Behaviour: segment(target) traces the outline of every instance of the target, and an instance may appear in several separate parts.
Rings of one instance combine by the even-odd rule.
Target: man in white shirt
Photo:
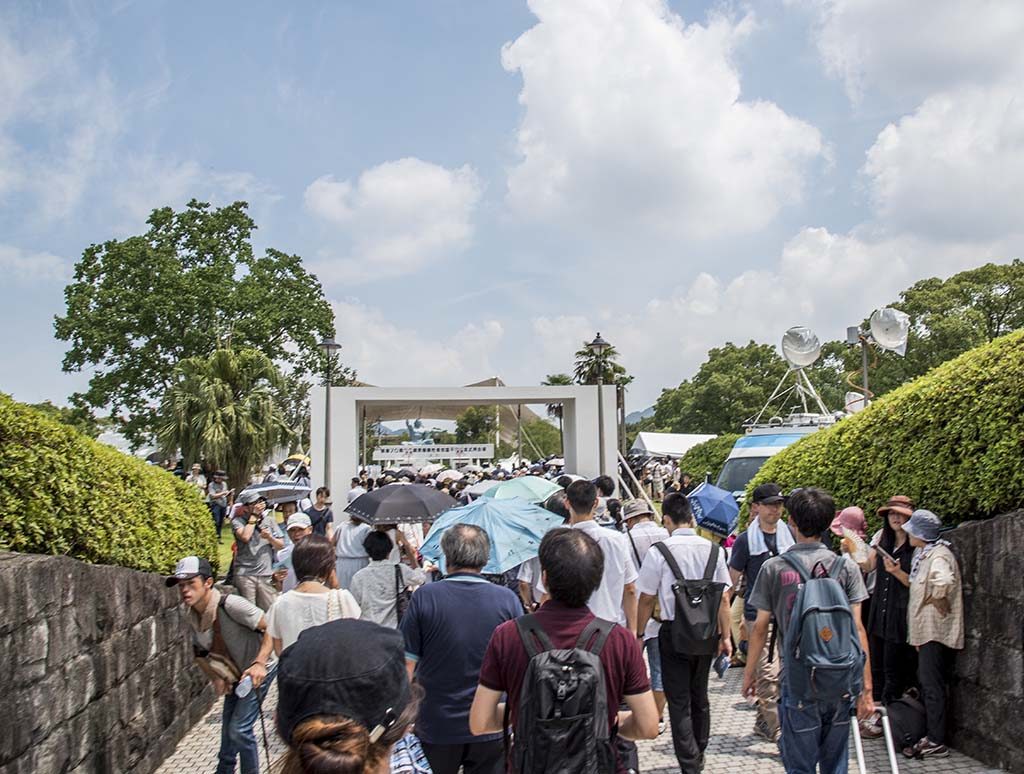
[[[360,496],[366,493],[366,489],[362,485],[360,479],[354,476],[351,480],[351,484],[352,488],[347,492],[347,502],[351,503]]]
[[[626,527],[628,540],[638,567],[641,567],[650,549],[655,543],[663,541],[669,537],[668,531],[653,521],[654,512],[644,499],[636,499],[625,502],[623,509],[623,521]],[[660,729],[666,701],[663,683],[658,636],[661,626],[659,610],[656,618],[654,614],[645,627],[636,632],[647,653],[652,689],[658,713]]]
[[[671,621],[675,619],[675,598],[671,587],[677,580],[658,547],[651,547],[644,559],[637,585],[640,594],[639,625],[644,628],[652,615],[656,597],[660,603],[663,622],[658,638],[664,687],[668,706],[675,754],[682,774],[700,774],[710,733],[710,709],[707,690],[713,655],[691,655],[677,652],[673,646]],[[678,493],[670,493],[665,498],[662,509],[664,524],[671,534],[663,543],[675,559],[684,578],[690,580],[703,578],[713,550],[719,549],[712,580],[723,584],[727,592],[731,584],[724,551],[696,534],[694,520],[687,497]],[[719,631],[718,654],[731,655],[729,603],[724,592],[718,611]]]
[[[570,526],[585,532],[598,542],[604,555],[604,569],[601,583],[588,600],[587,606],[596,617],[618,623],[631,631],[636,631],[637,611],[636,581],[638,574],[627,537],[620,532],[600,526],[594,520],[598,497],[595,485],[591,481],[582,480],[571,483],[566,490],[567,502],[570,514]]]

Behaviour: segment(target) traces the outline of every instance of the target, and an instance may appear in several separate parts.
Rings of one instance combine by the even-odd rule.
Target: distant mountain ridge
[[[635,424],[642,420],[653,416],[655,412],[654,405],[643,410],[631,412],[626,415],[625,421],[627,425]]]

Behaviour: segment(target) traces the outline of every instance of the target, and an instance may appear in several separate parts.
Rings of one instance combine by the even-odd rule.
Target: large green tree
[[[257,350],[221,348],[209,355],[189,358],[179,363],[173,372],[171,385],[164,394],[160,409],[161,421],[156,432],[162,446],[167,453],[179,448],[187,464],[204,460],[210,467],[226,469],[233,487],[244,487],[253,472],[277,446],[289,442],[292,434],[279,398],[285,380],[268,356]]]
[[[672,432],[699,433],[715,433],[736,432],[744,422],[759,411],[788,368],[773,346],[751,342],[741,347],[728,343],[721,347],[712,349],[692,380],[685,381],[673,390],[664,390],[655,405],[655,421],[658,426],[668,427]]]
[[[524,434],[523,449],[524,456],[529,457],[536,455],[546,457],[562,453],[562,440],[560,430],[543,419],[537,419],[532,421],[523,423],[522,429]]]
[[[64,371],[93,370],[87,391],[71,396],[76,406],[107,410],[124,419],[123,432],[136,446],[152,436],[158,425],[158,406],[173,383],[176,364],[190,358],[208,356],[222,346],[255,349],[300,379],[308,373],[323,373],[325,360],[315,344],[333,332],[333,315],[317,279],[303,268],[301,258],[270,248],[261,256],[254,255],[251,239],[256,226],[243,201],[219,208],[193,200],[180,212],[167,207],[152,211],[145,234],[88,246],[76,265],[73,281],[65,289],[66,313],[55,320],[56,337],[70,343],[63,362]]]
[[[467,443],[493,443],[497,426],[497,415],[494,406],[474,406],[468,408],[457,416],[455,433],[457,442],[462,444]]]

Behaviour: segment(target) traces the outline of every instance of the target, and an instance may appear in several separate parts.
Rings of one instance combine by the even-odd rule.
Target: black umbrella
[[[358,497],[345,508],[346,512],[371,525],[430,522],[440,513],[458,505],[453,498],[432,486],[417,484],[405,484],[396,483],[386,485]]]

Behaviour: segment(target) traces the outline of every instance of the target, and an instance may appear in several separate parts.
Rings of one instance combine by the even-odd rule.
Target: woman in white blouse
[[[296,545],[291,555],[293,568],[298,582],[295,588],[278,597],[268,613],[268,629],[277,655],[296,641],[303,630],[340,618],[359,618],[361,613],[359,606],[349,591],[339,588],[335,571],[335,548],[327,538],[314,534],[307,537]]]

